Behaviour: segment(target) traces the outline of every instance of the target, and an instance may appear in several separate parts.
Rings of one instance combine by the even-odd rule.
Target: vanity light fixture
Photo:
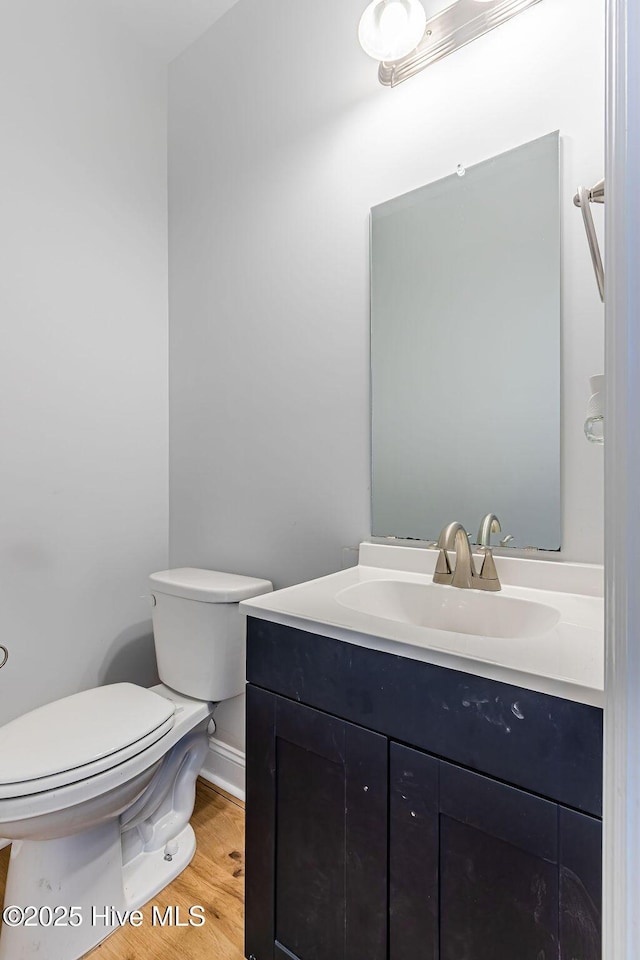
[[[379,61],[396,61],[415,50],[424,35],[427,18],[425,10],[420,0],[373,0],[365,10],[359,23],[359,36],[360,44],[368,55]]]
[[[541,0],[454,0],[448,3],[436,0],[373,0],[365,10],[360,21],[359,38],[364,51],[379,62],[379,81],[386,86],[394,86],[414,75],[428,66],[505,22]]]

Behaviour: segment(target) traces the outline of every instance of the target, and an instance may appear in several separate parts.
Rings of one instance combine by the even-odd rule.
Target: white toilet
[[[238,601],[272,591],[269,581],[192,568],[181,568],[151,575],[153,622],[160,685],[147,689],[125,682],[89,690],[41,707],[0,728],[0,836],[13,841],[4,905],[37,909],[24,916],[14,911],[0,934],[0,960],[76,960],[111,933],[125,916],[151,899],[187,866],[195,851],[195,837],[189,822],[194,806],[196,780],[208,748],[207,727],[216,703],[243,693],[245,680],[244,622],[238,609]]]

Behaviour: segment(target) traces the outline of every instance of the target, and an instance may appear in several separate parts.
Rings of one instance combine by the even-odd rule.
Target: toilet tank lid
[[[272,582],[262,579],[191,567],[182,567],[152,574],[149,579],[152,592],[166,594],[188,599],[212,603],[234,603],[273,591]]]

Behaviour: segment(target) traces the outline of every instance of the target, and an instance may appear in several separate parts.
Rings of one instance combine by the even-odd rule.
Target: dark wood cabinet
[[[335,687],[345,686],[343,717],[250,682],[247,689],[247,826],[246,955],[257,960],[514,960],[600,960],[601,819],[559,803],[557,796],[543,796],[465,766],[350,721],[350,702],[362,713],[362,705],[349,676],[327,675],[333,707],[341,702]],[[530,743],[541,738],[557,769],[562,769],[562,738],[554,728],[553,741],[529,729]],[[264,650],[259,657],[261,683],[265,681]],[[385,693],[384,659],[378,689]],[[274,687],[279,685],[280,666],[274,665]],[[522,755],[522,766],[541,761]],[[420,731],[420,748],[430,732]],[[517,772],[518,783],[532,774]],[[374,717],[376,703],[366,705]],[[593,797],[600,787],[590,784]]]
[[[559,816],[560,871],[560,936],[562,960],[600,960],[602,951],[601,942],[602,870],[602,824],[600,820],[560,807]]]
[[[248,688],[247,820],[246,953],[259,959],[285,957],[297,960],[384,960],[387,953],[387,738],[256,688]]]
[[[514,957],[541,960],[558,956],[558,805],[482,776],[435,759],[411,749],[391,744],[391,768],[390,915],[391,919],[390,960],[401,960],[405,957],[453,960],[510,960]]]

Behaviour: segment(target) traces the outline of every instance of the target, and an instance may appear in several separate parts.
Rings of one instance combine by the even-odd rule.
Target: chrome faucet
[[[482,519],[478,534],[478,544],[484,547],[484,559],[480,576],[485,584],[482,589],[494,591],[501,591],[501,586],[495,565],[491,544],[491,533],[502,533],[500,519],[493,513],[489,513]],[[513,537],[509,534],[499,545],[504,546]]]
[[[434,583],[447,584],[467,589],[471,588],[477,578],[468,535],[462,523],[455,521],[446,526],[441,532],[438,541],[439,554],[433,579]],[[452,571],[446,551],[453,549],[456,553],[456,561],[454,570]]]
[[[499,519],[495,514],[489,513],[482,520],[479,529],[477,543],[482,546],[491,547],[491,534],[501,533],[502,529]],[[499,542],[500,547],[504,547],[508,546],[510,542],[514,540],[514,536],[510,534],[506,534]]]
[[[476,571],[467,532],[461,523],[454,521],[442,529],[438,542],[439,554],[433,579],[433,583],[450,585],[464,589],[477,589],[497,592],[501,587],[491,550],[487,549],[480,574]],[[452,572],[447,550],[456,550],[456,563]]]
[[[482,519],[478,534],[477,543],[482,546],[491,547],[491,533],[500,533],[502,530],[500,522],[497,516],[493,513],[489,513]]]

